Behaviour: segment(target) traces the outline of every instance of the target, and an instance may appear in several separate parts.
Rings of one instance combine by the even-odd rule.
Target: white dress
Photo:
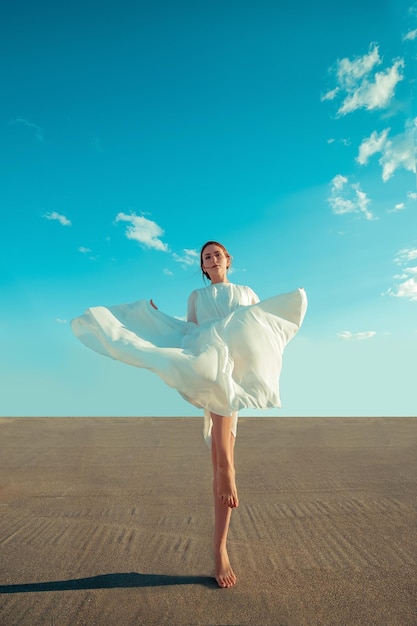
[[[236,436],[237,412],[243,408],[265,408],[280,407],[279,380],[284,348],[300,328],[306,311],[307,299],[303,288],[259,302],[255,293],[250,288],[229,283],[218,283],[192,292],[188,304],[188,322],[180,320],[153,308],[147,300],[107,307],[101,306],[91,308],[71,322],[74,334],[88,347],[102,354],[135,366],[149,369],[159,375],[166,384],[174,388],[190,403],[205,410],[204,435],[206,442],[210,446],[211,421],[210,411],[221,415],[236,414],[233,431]]]

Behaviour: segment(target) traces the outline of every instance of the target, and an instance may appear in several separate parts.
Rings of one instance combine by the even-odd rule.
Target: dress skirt
[[[289,293],[278,295],[249,306],[241,306],[226,316],[200,325],[180,320],[153,308],[147,300],[140,300],[133,303],[106,307],[100,306],[90,308],[82,315],[71,322],[73,332],[81,342],[94,351],[133,366],[153,371],[168,385],[174,388],[190,403],[205,410],[204,436],[208,442],[211,428],[210,411],[222,415],[230,415],[244,408],[264,409],[281,406],[279,384],[284,349],[300,328],[306,311],[307,299],[303,289],[298,289]]]

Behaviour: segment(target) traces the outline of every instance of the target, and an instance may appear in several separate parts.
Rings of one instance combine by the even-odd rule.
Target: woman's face
[[[227,277],[227,270],[231,261],[226,255],[222,248],[214,244],[210,244],[205,247],[202,253],[202,268],[209,276],[212,283],[224,282],[228,282]]]

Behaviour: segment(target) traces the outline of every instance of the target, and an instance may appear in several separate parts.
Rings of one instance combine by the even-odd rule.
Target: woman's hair
[[[229,261],[228,269],[230,268],[231,262],[232,257],[231,256],[224,245],[216,241],[207,241],[202,247],[200,251],[200,266],[203,276],[204,277],[208,278],[210,281],[210,277],[208,273],[203,270],[203,253],[206,247],[210,245],[215,245],[221,248],[223,251],[226,257]]]

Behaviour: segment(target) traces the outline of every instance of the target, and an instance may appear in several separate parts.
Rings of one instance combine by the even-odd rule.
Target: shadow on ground
[[[214,578],[206,576],[179,576],[152,574],[143,574],[132,572],[130,573],[116,573],[100,575],[86,578],[73,579],[57,581],[4,585],[0,585],[0,594],[43,592],[57,591],[80,590],[106,589],[113,588],[133,588],[170,586],[179,585],[201,585],[210,588],[218,588]]]

